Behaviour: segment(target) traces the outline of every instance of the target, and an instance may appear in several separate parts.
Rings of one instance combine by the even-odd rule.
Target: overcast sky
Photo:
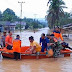
[[[20,13],[21,7],[19,3],[18,2],[18,1],[22,2],[21,1],[25,2],[22,7],[23,7],[22,10],[22,17],[24,17],[35,18],[35,14],[37,14],[36,17],[37,18],[44,18],[46,14],[46,12],[48,9],[47,4],[48,0],[0,0],[0,11],[2,11],[2,12],[7,8],[9,8],[13,10],[16,14],[16,15],[20,17]],[[72,8],[72,0],[64,0],[65,3],[68,8],[67,9],[63,9],[65,10],[63,11],[70,12]]]

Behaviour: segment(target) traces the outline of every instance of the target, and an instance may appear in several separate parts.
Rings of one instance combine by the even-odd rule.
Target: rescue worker
[[[53,32],[54,36],[59,40],[59,37],[63,42],[64,40],[60,31],[59,32],[59,27],[56,27],[54,31]]]
[[[62,45],[60,43],[57,39],[57,38],[54,37],[54,34],[48,35],[50,34],[47,34],[47,38],[51,39],[50,40],[50,43],[54,43],[52,44],[51,45],[51,49],[53,49],[53,53],[54,51],[53,56],[54,58],[55,56],[55,58],[59,56],[60,54],[60,50],[63,49]]]
[[[1,47],[5,47],[5,41],[6,35],[6,31],[3,32],[2,40],[3,46]]]
[[[3,46],[2,41],[1,30],[0,32],[0,48],[2,48],[2,44]]]
[[[42,33],[40,39],[40,44],[42,47],[41,52],[44,52],[45,48],[47,51],[47,43],[49,43],[49,40],[46,38],[44,33]]]
[[[20,59],[21,46],[21,42],[20,37],[21,36],[17,35],[15,40],[13,40],[13,46],[14,58],[15,59],[17,60]]]
[[[10,34],[6,36],[5,43],[7,49],[11,50],[13,45],[13,43],[12,32],[11,31],[7,32]]]
[[[30,52],[30,54],[35,53],[39,53],[41,50],[41,46],[35,41],[34,40],[33,36],[30,36],[29,38],[30,44],[30,48],[26,50],[26,52]]]

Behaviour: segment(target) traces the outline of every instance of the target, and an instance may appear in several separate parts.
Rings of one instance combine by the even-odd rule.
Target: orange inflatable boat
[[[26,54],[25,51],[30,47],[28,46],[23,46],[25,47],[21,47],[21,59],[36,59],[37,57],[37,55],[35,54]],[[2,51],[2,56],[5,57],[10,58],[14,58],[13,50],[7,50],[5,47],[4,49],[0,49],[1,53]],[[64,54],[64,57],[70,56],[70,53],[72,53],[72,50],[66,49],[65,50],[61,50],[61,54]],[[40,52],[40,54],[38,56],[39,59],[46,58],[50,58],[46,56],[45,52]]]

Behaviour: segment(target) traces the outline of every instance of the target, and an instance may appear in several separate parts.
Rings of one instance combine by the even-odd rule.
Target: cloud
[[[0,10],[3,12],[6,8],[10,8],[11,9],[15,12],[17,16],[20,16],[21,11],[21,7],[19,3],[18,2],[18,1],[22,2],[20,1],[25,1],[24,5],[23,3],[22,6],[22,17],[30,17],[34,18],[34,14],[38,14],[37,15],[36,17],[39,18],[44,18],[46,14],[46,12],[48,9],[47,4],[48,0],[0,0]],[[72,1],[70,0],[64,0],[66,4],[66,5],[68,8],[69,9],[64,9],[64,11],[70,12],[70,11],[72,7]]]

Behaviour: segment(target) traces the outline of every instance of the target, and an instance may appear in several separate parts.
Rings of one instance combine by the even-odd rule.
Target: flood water
[[[38,59],[26,59],[18,61],[16,61],[12,59],[10,59],[4,58],[3,60],[1,56],[0,59],[0,72],[72,72],[72,55],[69,57],[65,57],[61,56],[58,58],[52,58],[40,59],[36,60]],[[35,33],[27,31],[24,31],[20,34],[19,32],[14,34],[19,34],[21,35],[22,45],[23,46],[29,45],[28,37],[30,36],[34,36],[35,41],[39,42],[39,40],[41,33],[47,33],[48,32],[48,28],[44,28],[46,29],[42,29]],[[71,41],[69,41],[70,43],[71,46]]]
[[[47,34],[49,29],[50,28],[41,28],[43,29],[39,29],[39,31],[35,32],[36,33],[29,31],[24,31],[20,33],[21,32],[14,33],[14,37],[15,39],[15,35],[19,34],[21,38],[22,44],[22,46],[29,46],[30,42],[29,44],[29,39],[27,39],[31,36],[33,36],[35,41],[37,41],[39,44],[39,40],[40,38],[42,33],[43,33]]]

